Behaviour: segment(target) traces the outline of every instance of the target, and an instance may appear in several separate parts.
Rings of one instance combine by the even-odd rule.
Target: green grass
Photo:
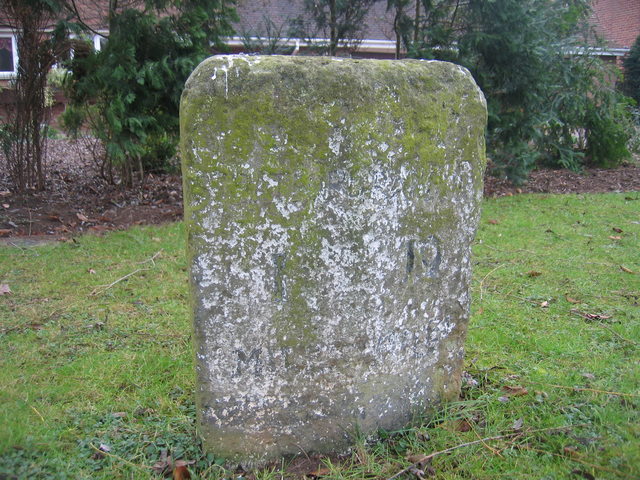
[[[544,196],[527,195],[486,201],[474,253],[473,311],[467,346],[466,369],[474,381],[464,387],[460,401],[442,407],[399,432],[382,432],[382,441],[355,439],[352,457],[340,464],[327,461],[327,479],[388,478],[409,465],[408,456],[435,452],[488,437],[504,436],[437,455],[428,466],[437,479],[483,479],[640,478],[640,352],[640,193],[600,195]],[[192,461],[193,478],[226,478],[220,460],[202,453],[194,432],[194,374],[187,304],[187,278],[182,224],[134,229],[101,237],[83,236],[73,242],[32,248],[0,247],[0,284],[8,284],[13,294],[0,296],[0,478],[36,478],[159,478],[151,468],[166,450],[174,457]],[[258,478],[281,478],[278,471],[256,472]],[[399,478],[417,478],[413,472]],[[109,452],[96,452],[103,444]]]

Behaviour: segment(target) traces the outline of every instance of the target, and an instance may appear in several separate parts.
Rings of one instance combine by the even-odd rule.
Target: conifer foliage
[[[163,169],[166,161],[174,155],[178,136],[178,114],[180,96],[185,80],[202,59],[210,54],[212,45],[221,45],[220,36],[232,33],[230,23],[235,17],[235,12],[228,0],[144,0],[133,6],[129,3],[126,8],[114,8],[115,2],[110,2],[108,39],[100,51],[80,47],[69,66],[70,72],[67,81],[67,90],[71,103],[64,115],[65,126],[78,134],[88,127],[90,131],[104,145],[103,173],[112,180],[116,172],[125,184],[131,184],[137,174],[142,175],[145,170]]]
[[[614,166],[630,155],[626,145],[631,135],[628,102],[614,87],[615,70],[609,68],[585,47],[594,37],[587,24],[590,7],[590,0],[418,0],[422,8],[412,22],[404,22],[409,32],[399,32],[411,57],[447,60],[460,64],[470,70],[487,98],[489,114],[487,149],[495,173],[506,175],[516,182],[523,182],[531,169],[540,164],[577,170],[586,165]],[[398,0],[388,3],[397,10]]]

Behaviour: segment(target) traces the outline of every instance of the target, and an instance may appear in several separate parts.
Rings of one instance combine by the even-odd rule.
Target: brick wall
[[[640,33],[640,0],[594,0],[592,5],[593,9],[593,13],[592,22],[599,33],[603,36],[606,41],[608,46],[614,48],[630,48]]]

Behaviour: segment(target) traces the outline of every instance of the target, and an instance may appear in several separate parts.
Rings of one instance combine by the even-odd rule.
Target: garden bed
[[[0,240],[20,236],[46,237],[50,239],[64,239],[78,233],[117,230],[140,224],[160,224],[181,219],[183,210],[181,178],[177,170],[172,174],[148,174],[143,183],[130,188],[112,184],[101,178],[98,166],[92,158],[91,150],[87,144],[61,139],[53,139],[48,141],[47,156],[47,189],[43,192],[34,192],[27,195],[17,195],[12,192],[12,185],[6,172],[2,171],[5,162],[0,162]],[[506,180],[488,176],[485,181],[485,197],[498,197],[526,193],[591,193],[640,191],[640,166],[635,162],[612,169],[588,169],[580,174],[566,170],[542,170],[534,171],[525,185],[515,186]]]

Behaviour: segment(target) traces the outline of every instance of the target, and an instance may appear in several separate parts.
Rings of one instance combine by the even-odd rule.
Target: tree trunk
[[[414,45],[418,43],[419,32],[420,28],[420,11],[421,1],[423,0],[416,0],[415,14],[414,23],[414,32],[413,41]]]
[[[335,56],[337,52],[338,41],[337,34],[337,19],[336,4],[336,0],[330,0],[329,4],[330,14],[330,34],[329,55]]]
[[[396,9],[394,19],[394,30],[396,38],[395,53],[395,59],[400,59],[401,43],[401,34],[399,25],[399,21],[402,16],[403,12],[403,6],[400,2],[396,5]]]

